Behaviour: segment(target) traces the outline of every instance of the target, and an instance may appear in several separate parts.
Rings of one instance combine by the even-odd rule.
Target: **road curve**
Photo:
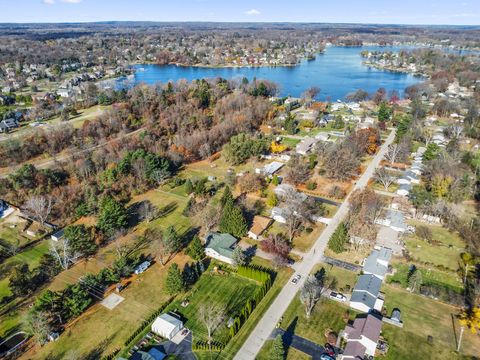
[[[253,360],[256,356],[273,330],[275,329],[283,314],[302,286],[306,278],[311,272],[316,264],[320,262],[329,239],[339,224],[344,220],[348,213],[349,205],[349,199],[353,191],[364,188],[372,176],[387,152],[388,147],[393,141],[395,137],[396,129],[393,129],[383,144],[378,152],[358,180],[345,200],[340,206],[331,221],[318,238],[310,250],[299,263],[295,264],[295,273],[292,277],[298,274],[302,276],[298,284],[294,284],[289,280],[275,299],[233,359],[236,360]]]

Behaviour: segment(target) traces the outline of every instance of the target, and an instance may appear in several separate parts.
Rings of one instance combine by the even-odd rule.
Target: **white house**
[[[157,317],[153,323],[151,328],[154,333],[166,339],[171,340],[177,333],[183,329],[183,322],[175,317],[167,313],[166,313]]]
[[[258,174],[262,174],[266,176],[271,176],[273,175],[281,169],[285,164],[280,162],[274,161],[266,165],[261,169],[258,168],[254,171]]]
[[[233,264],[233,260],[232,255],[238,239],[227,233],[209,233],[205,238],[205,254],[210,257],[229,264]]]
[[[408,196],[410,193],[412,186],[411,188],[411,184],[401,184],[396,192],[396,193],[401,196]]]
[[[294,186],[286,183],[283,183],[275,187],[274,191],[275,195],[279,197],[279,198],[283,198],[290,192],[295,192],[296,190]]]
[[[352,295],[350,301],[350,307],[361,312],[367,313],[374,309],[378,311],[382,311],[384,300],[380,293],[380,289],[382,284],[382,280],[376,276],[371,274],[365,274],[359,276],[358,280],[353,290]]]
[[[363,269],[364,274],[370,274],[375,276],[382,280],[383,280],[388,270],[389,262],[392,256],[392,250],[384,247],[376,248],[376,249],[372,250],[371,254],[364,260]]]
[[[283,208],[278,207],[274,207],[271,211],[271,217],[276,221],[284,224],[287,222],[287,218],[289,214],[287,210]]]

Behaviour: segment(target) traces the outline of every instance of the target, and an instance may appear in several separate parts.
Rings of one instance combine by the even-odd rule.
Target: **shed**
[[[248,232],[248,236],[253,239],[258,240],[262,233],[269,227],[272,222],[272,219],[267,217],[257,215],[257,216],[254,217],[252,226]]]
[[[171,340],[177,333],[183,329],[183,322],[175,317],[167,313],[161,315],[156,318],[152,325],[152,332],[159,335],[164,338]]]
[[[64,236],[64,229],[61,229],[57,231],[51,235],[51,239],[54,241],[58,241],[62,239]]]
[[[390,319],[398,322],[401,322],[401,312],[398,308],[394,308],[392,311]]]

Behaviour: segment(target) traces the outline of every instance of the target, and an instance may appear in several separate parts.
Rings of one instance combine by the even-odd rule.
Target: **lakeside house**
[[[205,251],[206,255],[210,257],[229,264],[233,264],[232,254],[235,247],[237,243],[237,239],[231,235],[227,233],[219,233],[213,232],[208,234],[205,238]]]

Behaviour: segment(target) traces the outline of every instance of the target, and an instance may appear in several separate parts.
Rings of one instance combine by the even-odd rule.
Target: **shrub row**
[[[103,357],[102,356],[102,360],[113,360],[118,353],[119,353],[120,349],[121,348],[118,348],[116,349],[111,353]]]
[[[222,343],[213,341],[209,345],[208,342],[204,341],[195,341],[192,345],[192,350],[195,351],[201,351],[210,350],[218,352],[223,350],[226,346]]]
[[[260,267],[248,266],[239,266],[237,269],[237,274],[244,277],[257,281],[261,283],[261,285],[255,292],[252,299],[249,299],[246,303],[239,316],[235,317],[233,325],[230,328],[230,337],[233,338],[238,332],[242,326],[246,321],[253,311],[263,298],[271,287],[272,283],[272,274],[267,270]]]
[[[124,345],[127,346],[148,326],[154,321],[156,317],[160,315],[160,314],[169,304],[173,299],[172,297],[165,302],[155,311],[146,318],[142,323],[132,334],[125,342]]]

